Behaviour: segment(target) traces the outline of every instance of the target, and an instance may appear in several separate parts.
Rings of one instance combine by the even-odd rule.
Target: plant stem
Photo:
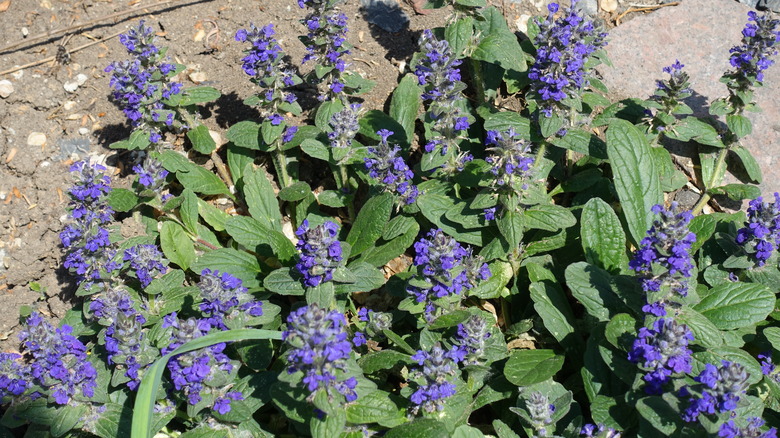
[[[284,153],[278,145],[277,146],[272,157],[277,173],[279,180],[279,184],[281,189],[288,187],[291,183],[290,177],[287,170],[287,159]]]
[[[480,104],[485,103],[485,93],[483,71],[482,72],[481,62],[470,57],[470,63],[472,75],[472,84],[474,87],[476,101]]]
[[[720,150],[717,159],[715,167],[710,181],[706,183],[707,190],[696,204],[692,210],[692,214],[696,215],[700,213],[705,205],[708,203],[712,196],[709,190],[719,183],[725,170],[726,161],[726,157],[731,147],[727,147]]]
[[[347,207],[348,215],[350,223],[354,223],[356,215],[354,205],[354,189],[350,181],[346,165],[338,165],[339,169],[340,177],[342,184],[341,191],[346,187],[347,193]]]

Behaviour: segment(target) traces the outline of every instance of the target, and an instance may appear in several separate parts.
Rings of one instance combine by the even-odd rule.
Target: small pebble
[[[528,21],[531,17],[527,14],[522,14],[516,21],[515,23],[518,30],[519,31],[525,34],[527,34],[528,26]]]
[[[74,81],[70,82],[66,82],[63,84],[63,88],[64,88],[66,92],[73,93],[77,90],[79,86],[78,82]]]
[[[26,38],[29,34],[29,31],[27,27],[22,27],[21,30],[22,35]]]
[[[27,142],[28,146],[43,146],[46,142],[46,134],[39,132],[31,132],[28,137]]]
[[[209,134],[214,141],[217,147],[218,148],[224,144],[225,143],[220,134],[221,133],[211,130],[209,130]]]
[[[6,98],[8,97],[14,92],[14,88],[12,83],[8,80],[0,80],[0,98]]]
[[[17,80],[21,79],[24,75],[24,70],[19,70],[11,74],[12,77]],[[16,67],[18,67],[18,65],[13,66]]]
[[[600,0],[600,7],[603,11],[608,12],[613,12],[617,9],[618,5],[617,0]]]
[[[78,133],[81,135],[88,135],[90,132],[89,128],[84,127],[80,127],[78,130]]]
[[[88,79],[88,76],[82,73],[81,73],[76,76],[76,81],[79,86],[81,86],[85,84]]]
[[[69,111],[73,109],[76,105],[76,102],[74,101],[69,101],[71,100],[67,101],[63,104],[63,109],[67,111]]]
[[[190,74],[189,75],[189,79],[193,82],[197,84],[207,81],[207,77],[206,73],[202,72],[194,72]]]

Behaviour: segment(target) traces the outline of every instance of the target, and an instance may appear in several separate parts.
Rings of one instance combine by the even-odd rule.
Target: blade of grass
[[[188,352],[224,342],[232,342],[248,340],[274,339],[281,340],[283,332],[258,329],[239,329],[209,334],[193,340],[185,344],[159,359],[148,369],[138,389],[134,406],[131,434],[131,438],[151,438],[156,431],[152,431],[153,411],[156,396],[160,386],[163,372],[170,358],[176,355]]]

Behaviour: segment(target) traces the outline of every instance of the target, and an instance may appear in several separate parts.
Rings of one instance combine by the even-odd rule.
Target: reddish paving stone
[[[742,30],[747,22],[747,14],[751,9],[732,0],[684,0],[677,6],[666,7],[641,17],[635,18],[611,31],[607,51],[615,68],[601,67],[600,71],[615,100],[630,97],[648,98],[655,90],[655,80],[668,76],[661,69],[679,59],[685,66],[685,71],[690,75],[694,96],[687,102],[699,116],[706,115],[709,102],[727,94],[725,85],[719,82],[720,75],[729,68],[729,49],[740,43]],[[780,59],[776,58],[777,64],[771,67],[765,75],[764,87],[757,90],[757,101],[763,113],[746,113],[753,123],[753,133],[741,142],[749,148],[759,163],[763,172],[762,193],[767,195],[780,190]]]

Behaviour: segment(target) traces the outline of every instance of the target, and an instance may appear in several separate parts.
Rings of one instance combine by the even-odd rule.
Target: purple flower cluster
[[[718,438],[777,438],[777,430],[774,426],[765,431],[761,430],[765,423],[765,421],[756,417],[750,417],[746,419],[744,427],[738,427],[733,419],[721,425],[718,432]]]
[[[336,148],[349,148],[352,144],[352,142],[360,128],[358,120],[361,105],[355,102],[354,104],[346,105],[343,109],[332,116],[329,122],[333,130],[328,135],[331,147]]]
[[[142,165],[134,165],[133,170],[139,177],[139,191],[142,196],[154,196],[159,195],[165,183],[166,178],[169,172],[162,167],[162,163],[158,160],[151,157],[147,156]]]
[[[458,144],[464,133],[470,126],[467,114],[463,109],[464,98],[462,92],[466,87],[464,83],[460,81],[461,75],[458,66],[462,63],[455,56],[446,40],[438,40],[431,31],[426,29],[422,34],[419,44],[422,54],[418,61],[413,67],[419,83],[424,89],[422,96],[424,100],[429,102],[427,115],[433,123],[432,127],[435,132],[434,138],[425,145],[425,152],[430,153],[438,149],[443,156],[451,151],[453,159],[444,170],[462,169],[466,162],[472,159],[471,155],[460,152]]]
[[[621,438],[621,433],[613,428],[605,426],[604,424],[600,424],[596,425],[592,424],[586,424],[581,428],[580,436],[591,438]]]
[[[120,36],[120,40],[133,59],[124,61],[114,61],[104,71],[111,74],[110,85],[114,90],[111,95],[116,104],[120,106],[134,128],[142,127],[149,132],[149,142],[156,143],[162,139],[161,133],[165,130],[170,130],[174,125],[174,112],[165,109],[164,100],[169,99],[182,91],[182,84],[170,81],[170,76],[176,71],[173,64],[162,62],[162,54],[155,44],[155,37],[151,27],[146,27],[142,19],[137,27],[131,28],[127,33]]]
[[[447,235],[440,229],[432,229],[414,245],[416,253],[414,264],[420,267],[425,287],[412,285],[407,288],[407,292],[415,297],[417,303],[426,303],[425,313],[427,319],[432,319],[435,308],[433,300],[460,294],[465,290],[471,289],[476,285],[475,280],[487,280],[491,274],[486,263],[470,260],[473,256],[470,251],[464,248],[453,238]]]
[[[463,361],[464,365],[479,365],[484,359],[486,340],[491,337],[490,328],[485,319],[473,314],[469,319],[457,326],[457,331],[454,342],[465,354]]]
[[[154,276],[160,274],[164,274],[167,270],[163,256],[157,245],[152,244],[146,245],[137,245],[127,249],[123,255],[123,260],[129,263],[131,271],[133,271],[143,287],[147,287],[152,281]]]
[[[342,77],[347,65],[343,57],[351,52],[346,44],[347,24],[348,17],[339,11],[334,6],[336,2],[317,0],[298,0],[300,8],[309,7],[309,14],[300,22],[307,26],[308,34],[302,40],[306,46],[307,53],[303,58],[302,62],[314,61],[318,64],[315,68],[316,78],[327,87],[319,96],[320,100],[329,100],[339,95],[344,91],[345,83]]]
[[[93,397],[96,384],[97,373],[92,364],[88,359],[85,345],[72,335],[72,327],[65,325],[56,329],[43,319],[39,313],[33,312],[28,318],[25,325],[19,336],[31,358],[30,369],[33,384],[43,387],[54,400],[55,404],[64,405],[69,404],[73,398],[81,399]],[[36,394],[32,397],[41,396]]]
[[[555,411],[555,405],[550,403],[549,398],[540,392],[534,391],[526,401],[526,405],[532,426],[536,432],[536,436],[543,437],[547,436],[548,432],[546,427],[553,423],[552,416]]]
[[[300,371],[304,374],[303,382],[311,393],[307,400],[313,400],[318,389],[325,389],[329,396],[335,396],[336,392],[345,396],[347,402],[357,400],[355,389],[357,382],[355,377],[343,378],[347,366],[346,362],[352,351],[352,346],[347,336],[345,316],[337,310],[327,311],[314,303],[291,312],[287,319],[287,328],[282,335],[283,340],[290,346],[287,356],[289,374]]]
[[[655,321],[652,328],[641,328],[631,350],[627,356],[630,361],[636,363],[649,370],[642,379],[648,383],[644,390],[650,395],[661,395],[663,391],[663,386],[670,382],[672,374],[687,373],[691,371],[691,356],[692,352],[688,347],[688,343],[694,340],[693,334],[685,324],[678,324],[675,320],[662,318]]]
[[[296,247],[300,253],[300,258],[295,267],[302,276],[304,285],[310,287],[315,287],[320,284],[331,280],[333,272],[341,263],[343,259],[341,244],[338,239],[339,226],[330,220],[311,229],[308,220],[304,220],[295,233],[299,240]]]
[[[119,265],[111,261],[114,254],[109,248],[111,244],[108,230],[103,227],[113,219],[113,210],[108,206],[107,197],[111,190],[109,177],[103,173],[107,169],[99,164],[91,164],[81,161],[73,164],[70,169],[75,180],[75,184],[71,189],[70,216],[72,220],[60,234],[61,242],[67,251],[64,266],[76,273],[79,283],[86,281],[90,284],[94,281],[101,279],[101,270],[112,271],[119,268]]]
[[[416,415],[421,408],[426,412],[430,413],[440,411],[444,408],[444,400],[456,394],[456,386],[453,382],[454,378],[459,372],[458,364],[464,359],[464,352],[456,347],[446,350],[438,343],[429,351],[419,350],[411,358],[419,365],[410,371],[410,376],[422,382],[412,394],[409,399],[413,404],[412,413]]]
[[[758,357],[761,361],[762,374],[768,377],[776,382],[780,385],[780,371],[773,362],[773,360],[770,352],[764,352],[766,353],[759,354]]]
[[[257,317],[263,315],[262,302],[256,300],[248,293],[241,280],[225,272],[213,271],[207,268],[201,272],[201,278],[197,285],[203,298],[199,309],[207,316],[206,320],[213,326],[223,330],[229,329],[225,324],[225,319],[230,320],[244,316]]]
[[[772,19],[769,14],[759,15],[754,11],[748,11],[748,22],[742,32],[743,36],[741,45],[733,47],[730,51],[730,65],[735,68],[724,76],[729,80],[727,84],[731,92],[747,91],[757,83],[763,82],[764,76],[764,71],[775,63],[770,57],[777,55],[777,51],[774,47],[780,40],[780,20]],[[747,105],[752,102],[742,102]]]
[[[384,186],[384,191],[397,194],[403,204],[408,205],[415,202],[419,193],[417,187],[411,183],[414,176],[413,173],[402,157],[398,156],[401,149],[398,145],[391,147],[388,142],[388,137],[394,133],[386,129],[382,129],[376,132],[381,138],[379,145],[368,147],[369,156],[365,160],[365,165],[371,177],[380,181]]]
[[[182,392],[190,405],[195,406],[202,402],[204,394],[215,395],[211,409],[221,414],[225,414],[231,410],[230,401],[243,400],[243,395],[237,391],[227,391],[222,386],[224,382],[232,380],[237,370],[236,364],[232,362],[224,352],[226,343],[219,343],[212,346],[174,356],[168,361],[168,367],[175,390]],[[175,312],[163,318],[163,328],[172,327],[171,343],[161,351],[164,356],[184,344],[207,334],[211,331],[212,326],[206,319],[190,318],[182,321]]]
[[[486,139],[486,152],[491,153],[485,160],[492,165],[491,172],[494,176],[492,184],[497,190],[507,192],[520,198],[528,188],[529,182],[533,176],[534,157],[530,152],[531,144],[520,138],[513,128],[509,128],[506,132],[488,131]],[[485,220],[494,220],[496,212],[495,208],[485,210]]]
[[[384,336],[383,330],[390,329],[392,325],[392,314],[384,312],[376,312],[362,307],[358,312],[358,319],[361,321],[366,322],[365,329],[367,335],[372,338]]]
[[[684,66],[679,60],[675,60],[675,63],[661,69],[671,77],[667,80],[657,80],[655,97],[663,103],[667,101],[671,101],[675,104],[680,100],[691,93],[688,74],[683,71]],[[666,108],[670,105],[664,105]]]
[[[696,422],[700,414],[713,414],[727,412],[735,410],[741,394],[747,389],[749,375],[743,366],[739,363],[723,360],[721,368],[707,363],[704,370],[693,380],[700,383],[701,388],[699,397],[691,395],[688,408],[682,413],[682,418],[687,422]],[[681,395],[690,395],[690,388],[682,388]]]
[[[555,110],[562,110],[565,99],[578,97],[584,87],[588,85],[586,64],[590,55],[606,45],[606,33],[601,32],[591,19],[578,15],[574,0],[571,8],[564,11],[558,19],[554,18],[560,7],[556,2],[548,5],[549,15],[543,22],[537,21],[539,32],[534,41],[537,51],[535,62],[529,69],[528,76],[531,81],[531,91],[541,99],[540,110],[547,117],[551,117]]]
[[[780,245],[780,193],[774,193],[775,201],[772,203],[764,202],[761,196],[749,202],[749,206],[747,210],[748,220],[743,228],[737,230],[736,242],[745,248],[748,253],[754,255],[756,266],[763,266]]]
[[[693,265],[690,249],[697,237],[689,230],[688,225],[693,217],[689,211],[679,211],[677,204],[673,202],[668,210],[660,205],[655,205],[651,211],[659,216],[648,231],[647,236],[640,243],[640,247],[636,252],[633,260],[629,261],[629,266],[641,276],[643,289],[648,295],[648,304],[642,309],[647,313],[657,316],[666,316],[666,304],[673,302],[673,295],[687,296],[688,279],[692,275]],[[650,298],[661,296],[657,301]]]
[[[245,56],[242,60],[244,72],[251,77],[252,82],[263,89],[259,96],[262,115],[274,125],[280,125],[284,120],[279,110],[279,105],[290,104],[296,101],[296,96],[285,88],[295,85],[298,80],[292,70],[287,68],[283,60],[284,54],[275,37],[274,24],[269,24],[261,29],[251,23],[249,31],[242,29],[238,31],[235,36],[236,41],[249,43],[253,46],[245,52]]]
[[[120,289],[111,289],[90,303],[90,311],[98,318],[100,323],[107,326],[105,330],[105,347],[108,354],[108,364],[122,364],[125,368],[125,375],[129,380],[126,384],[131,391],[136,390],[140,383],[140,370],[150,364],[157,356],[157,351],[150,346],[143,330],[143,324],[146,323],[146,318],[134,308],[134,303],[128,293]]]
[[[30,368],[21,361],[22,356],[15,353],[0,352],[0,404],[9,401],[8,398],[14,399],[24,394],[31,384]]]

